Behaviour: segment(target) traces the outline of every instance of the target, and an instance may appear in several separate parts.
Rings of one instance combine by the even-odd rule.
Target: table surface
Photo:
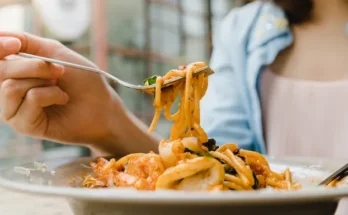
[[[13,215],[19,215],[17,214],[26,215],[73,215],[66,200],[61,198],[34,196],[16,192],[11,191],[6,189],[0,188],[0,214]]]

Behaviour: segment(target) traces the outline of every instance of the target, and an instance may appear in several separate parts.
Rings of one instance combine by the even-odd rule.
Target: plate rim
[[[113,189],[92,189],[84,188],[62,187],[45,186],[32,184],[27,184],[13,181],[0,177],[0,187],[14,191],[27,194],[52,196],[71,199],[86,200],[96,202],[107,202],[127,204],[186,204],[200,204],[204,203],[205,205],[244,204],[243,205],[269,203],[274,204],[287,202],[322,201],[328,200],[337,201],[341,198],[348,197],[348,187],[334,188],[308,188],[290,192],[284,191],[276,192],[260,191],[256,192],[252,191],[242,191],[223,193],[191,192],[188,196],[188,192],[178,191],[137,191],[133,189],[125,189],[121,188]],[[347,160],[341,159],[317,158],[288,156],[265,156],[268,161],[275,160],[283,160],[310,161],[314,162],[314,160],[333,163],[344,162]],[[71,162],[82,159],[96,159],[93,157],[79,157]],[[10,170],[13,166],[0,170],[0,172],[4,172]],[[33,163],[31,161],[21,165]],[[47,160],[51,162],[57,159]]]

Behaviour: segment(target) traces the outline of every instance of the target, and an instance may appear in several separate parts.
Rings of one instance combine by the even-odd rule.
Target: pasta
[[[113,159],[109,161],[100,157],[96,163],[90,163],[94,176],[88,175],[83,182],[82,186],[90,188],[113,187],[130,187],[140,190],[157,190],[166,189],[192,191],[194,190],[207,191],[254,190],[269,187],[279,190],[295,190],[302,186],[292,181],[290,169],[287,169],[282,173],[278,173],[271,170],[267,161],[262,155],[256,152],[240,149],[233,143],[228,143],[218,147],[214,139],[210,139],[200,125],[200,101],[208,88],[208,78],[205,74],[193,75],[194,71],[207,65],[202,62],[196,62],[176,70],[172,70],[162,77],[158,76],[146,80],[144,84],[156,84],[154,103],[155,111],[154,117],[148,132],[154,132],[162,111],[167,120],[173,121],[169,139],[160,141],[158,150],[159,154],[151,152],[146,154],[140,153],[128,155],[118,160]],[[168,88],[161,89],[163,82],[177,76],[186,77],[185,81]],[[170,111],[177,97],[181,98],[177,112],[172,114]]]
[[[170,140],[172,141],[186,137],[195,137],[202,143],[207,142],[208,138],[206,134],[200,126],[200,101],[207,89],[208,83],[208,77],[204,77],[204,74],[198,75],[198,77],[193,77],[193,72],[198,69],[206,66],[205,63],[200,62],[198,63],[193,63],[183,70],[171,70],[163,77],[157,77],[156,82],[156,90],[154,102],[155,110],[155,115],[149,129],[149,132],[153,132],[160,117],[161,110],[164,109],[164,114],[167,119],[174,121],[171,132]],[[171,89],[162,91],[161,86],[165,81],[178,76],[186,76],[186,83],[181,83]],[[178,112],[174,114],[170,114],[170,110],[179,93],[182,100],[181,101]]]

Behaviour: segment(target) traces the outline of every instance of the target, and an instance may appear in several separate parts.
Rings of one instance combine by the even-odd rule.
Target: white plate
[[[33,171],[29,177],[18,173],[11,168],[0,171],[0,186],[10,189],[27,193],[58,196],[69,199],[75,214],[132,214],[136,215],[147,214],[196,214],[210,214],[218,211],[239,211],[234,214],[251,214],[255,213],[262,214],[298,214],[332,214],[339,199],[348,196],[348,187],[332,188],[320,188],[315,185],[347,162],[344,161],[313,158],[267,158],[273,170],[282,172],[286,167],[290,167],[294,180],[298,181],[303,184],[304,188],[300,190],[291,192],[283,191],[279,192],[267,190],[254,191],[213,193],[199,192],[158,191],[154,192],[138,191],[130,189],[88,189],[69,186],[70,179],[82,172],[90,171],[80,164],[88,165],[92,158],[83,158],[75,160],[67,159],[44,161],[49,170],[45,172]],[[28,168],[34,168],[33,162],[20,166]],[[55,175],[50,174],[50,169],[55,170]]]

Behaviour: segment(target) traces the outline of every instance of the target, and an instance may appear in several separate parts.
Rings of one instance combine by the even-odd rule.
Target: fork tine
[[[214,72],[211,68],[207,66],[208,67],[204,67],[198,70],[193,73],[193,76],[197,76],[196,75],[204,73],[207,77],[208,76],[214,73]],[[179,81],[183,81],[186,77],[180,77],[176,78],[170,79],[164,82],[162,86],[162,88],[164,88],[174,84]]]
[[[170,87],[176,83],[182,81],[183,81],[187,78],[185,77],[175,77],[177,78],[173,78],[166,81],[162,84],[162,89]],[[192,74],[195,76],[203,73],[207,76],[208,76],[215,73],[214,72],[210,67],[207,66],[200,69],[199,69]],[[153,85],[145,86],[139,86],[139,88],[137,90],[144,92],[148,94],[154,94],[156,88],[154,83]]]
[[[348,163],[346,164],[342,167],[327,178],[318,185],[326,185],[330,183],[332,181],[339,177],[343,174],[348,171]]]

